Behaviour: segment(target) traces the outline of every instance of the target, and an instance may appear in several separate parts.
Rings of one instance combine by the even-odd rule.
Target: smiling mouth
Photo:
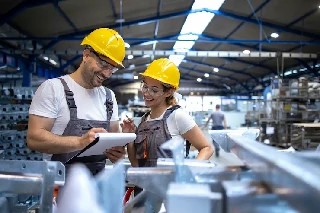
[[[155,100],[152,98],[148,98],[144,97],[144,100],[149,101]]]

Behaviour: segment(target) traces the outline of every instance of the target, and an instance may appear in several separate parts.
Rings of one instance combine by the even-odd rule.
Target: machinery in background
[[[291,146],[292,125],[296,123],[311,123],[318,122],[320,117],[320,84],[316,78],[311,81],[301,76],[299,79],[281,79],[277,78],[273,79],[269,91],[265,95],[265,106],[264,111],[260,113],[259,119],[259,123],[262,129],[261,136],[261,140],[267,144],[286,148]],[[297,132],[293,133],[297,135]]]
[[[318,123],[293,123],[291,126],[291,132],[290,130],[291,135],[290,137],[291,141],[291,145],[294,149],[299,150],[315,150],[320,148],[320,124]]]
[[[65,167],[59,162],[46,161],[6,160],[0,160],[0,212],[13,213],[26,213],[32,211],[42,213],[51,213],[53,209],[53,203],[54,187],[63,185],[65,180]]]

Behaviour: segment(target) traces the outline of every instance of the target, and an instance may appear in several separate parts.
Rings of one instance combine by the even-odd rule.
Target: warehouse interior
[[[142,115],[148,111],[140,90],[141,75],[154,60],[168,57],[180,70],[180,84],[176,96],[182,109],[189,113],[215,148],[215,154],[207,161],[198,161],[194,159],[198,151],[191,148],[189,158],[181,162],[178,147],[166,147],[174,153],[172,161],[163,158],[153,170],[131,167],[127,158],[114,166],[109,164],[101,175],[90,179],[90,184],[100,184],[105,191],[97,190],[100,197],[114,195],[113,199],[95,201],[89,205],[101,207],[97,212],[193,212],[197,210],[203,212],[316,212],[319,206],[320,184],[315,180],[319,177],[320,123],[320,1],[313,0],[129,0],[1,0],[0,5],[0,134],[0,192],[0,212],[87,212],[69,204],[59,209],[52,205],[53,192],[56,185],[63,185],[67,178],[63,164],[43,160],[42,153],[28,148],[26,144],[30,104],[38,87],[47,80],[73,73],[81,64],[84,48],[80,44],[84,37],[95,29],[108,28],[116,30],[122,37],[125,43],[124,66],[102,83],[114,92],[118,103],[120,122],[128,116],[138,125]],[[212,130],[213,123],[207,122],[216,105],[221,105],[221,109],[228,126],[223,130]],[[138,196],[129,195],[127,204],[121,198],[128,196],[128,182],[145,190]],[[166,200],[157,211],[148,209],[158,205],[159,200]],[[143,208],[135,208],[140,199],[145,201]],[[126,179],[116,178],[125,172]],[[111,188],[111,182],[116,182],[117,188]]]

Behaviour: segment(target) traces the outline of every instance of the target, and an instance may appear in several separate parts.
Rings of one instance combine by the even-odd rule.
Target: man
[[[107,158],[113,163],[124,156],[125,152],[124,147],[116,147],[105,151],[105,155],[74,158],[80,151],[94,141],[96,133],[111,132],[119,132],[118,105],[113,91],[102,86],[103,81],[111,77],[113,73],[123,66],[122,62],[125,56],[125,48],[123,39],[116,31],[106,28],[101,28],[95,30],[84,38],[81,44],[84,48],[81,64],[77,70],[71,74],[57,78],[46,80],[37,90],[30,106],[27,140],[27,145],[31,149],[45,153],[43,158],[50,160],[61,161],[68,168],[71,163],[78,162],[84,163],[90,170],[92,174],[96,174],[103,169]]]
[[[216,111],[211,114],[207,121],[205,125],[205,127],[207,127],[211,119],[213,123],[211,130],[218,130],[227,129],[227,124],[226,119],[224,115],[220,110],[220,106],[218,103],[216,106]]]

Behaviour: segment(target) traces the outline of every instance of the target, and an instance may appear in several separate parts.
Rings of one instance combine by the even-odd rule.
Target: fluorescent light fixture
[[[278,38],[279,36],[279,34],[275,32],[273,34],[272,32],[270,36],[273,38]]]
[[[43,57],[44,60],[48,60],[49,58],[46,56]]]
[[[206,73],[205,72],[204,77],[208,78],[210,76],[208,75],[210,74]]]
[[[170,55],[169,58],[176,66],[179,66],[180,62],[181,63],[185,56],[183,55]]]
[[[129,60],[134,58],[134,56],[132,55],[128,55],[127,57]]]
[[[130,44],[126,42],[125,41],[125,46],[126,48],[130,48]]]
[[[219,68],[215,68],[217,67],[213,68],[214,73],[215,72],[219,72]]]
[[[132,64],[128,67],[129,71],[130,69],[134,69],[136,67],[134,66],[136,65]]]
[[[291,75],[292,73],[291,69],[290,71],[286,71],[284,74],[284,76]]]
[[[137,75],[133,75],[135,76],[133,77],[135,80],[139,78],[138,77]]]
[[[318,7],[320,10],[320,5]]]
[[[116,18],[115,23],[124,23],[125,21],[126,20],[122,18],[121,19],[117,19]]]
[[[248,54],[246,55],[250,54],[251,51],[246,49],[247,50],[243,50],[243,54]]]
[[[57,65],[57,62],[55,60],[51,59],[49,59],[49,62],[54,65]]]
[[[202,11],[203,12],[191,13],[188,15],[184,24],[181,29],[180,34],[173,48],[175,50],[189,50],[194,46],[195,42],[199,37],[211,21],[215,14],[210,12]],[[224,2],[226,0],[195,0],[193,4],[191,9],[194,10],[208,9],[213,10],[218,10]],[[174,63],[178,66],[183,60],[185,56],[174,56],[169,56],[170,60],[174,60]]]
[[[203,80],[201,78],[197,78],[197,82],[201,82]]]

